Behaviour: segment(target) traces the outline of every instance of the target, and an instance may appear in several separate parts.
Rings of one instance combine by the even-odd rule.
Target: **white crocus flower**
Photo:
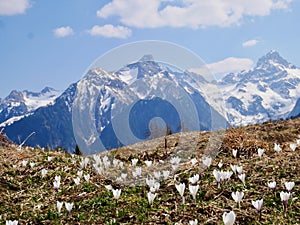
[[[18,225],[18,221],[16,220],[11,221],[13,220],[6,220],[6,223],[4,224],[9,225]]]
[[[194,176],[189,178],[189,182],[193,184],[197,183],[199,180],[199,174],[195,174]]]
[[[185,183],[181,183],[179,184],[175,184],[175,186],[177,190],[182,198],[182,202],[184,205],[185,200],[184,195],[185,187]]]
[[[154,173],[154,177],[158,180],[159,180],[161,176],[161,172],[159,171],[155,171]]]
[[[241,166],[236,166],[236,170],[238,174],[242,174],[243,172],[243,167]]]
[[[168,179],[169,175],[170,175],[170,171],[169,170],[165,170],[163,171],[162,171],[164,179],[164,180]]]
[[[111,162],[109,160],[107,156],[106,155],[103,159],[103,164],[105,168],[109,168],[111,166]],[[105,157],[106,157],[106,158],[105,159]]]
[[[35,165],[35,163],[34,162],[30,162],[30,166],[32,169]]]
[[[70,214],[73,207],[74,203],[69,203],[65,202],[65,206],[69,214]]]
[[[157,195],[157,193],[148,192],[147,196],[148,198],[149,205],[153,205],[152,204]]]
[[[57,207],[58,213],[60,213],[63,205],[63,202],[61,202],[57,201]]]
[[[239,174],[238,176],[241,181],[242,181],[243,185],[245,185],[245,174],[243,173],[244,174]]]
[[[224,225],[233,225],[235,223],[235,219],[236,217],[234,212],[232,211],[228,212],[230,213],[224,212],[223,217],[223,219]]]
[[[148,168],[149,167],[152,165],[152,161],[148,160],[144,161],[144,162]]]
[[[185,185],[185,183],[181,183],[179,184],[175,184],[175,186],[181,197],[184,195]]]
[[[113,159],[113,166],[115,167],[119,166],[120,161],[117,159]]]
[[[83,168],[87,167],[87,166],[89,162],[89,158],[87,157],[83,158],[82,157],[80,164],[81,168]]]
[[[221,160],[218,164],[218,167],[221,168],[222,168],[223,164]]]
[[[220,175],[220,180],[224,182],[225,181],[230,180],[231,177],[233,173],[232,171],[219,171]]]
[[[271,190],[272,188],[272,191],[274,191],[276,187],[276,181],[272,181],[274,182],[268,182],[268,186]]]
[[[193,166],[198,162],[196,158],[192,158],[191,161],[192,166]]]
[[[55,181],[60,182],[61,180],[61,176],[60,175],[56,175],[55,177]]]
[[[86,182],[89,182],[90,178],[90,174],[86,174],[85,176],[84,174],[84,178]]]
[[[73,179],[74,183],[78,186],[80,182],[80,177],[75,178]]]
[[[81,170],[77,172],[77,176],[81,178],[83,174],[83,171]]]
[[[296,144],[292,143],[289,145],[292,151],[295,151],[297,146]]]
[[[205,157],[202,161],[202,162],[206,167],[210,167],[210,166],[212,162],[212,158],[210,157]]]
[[[102,164],[101,159],[99,155],[94,154],[93,157],[94,160],[96,165],[100,166]]]
[[[160,183],[159,182],[155,182],[153,186],[150,187],[150,192],[152,192],[153,193],[158,191],[160,186]]]
[[[54,157],[48,156],[47,159],[48,162],[51,162],[53,158]]]
[[[231,169],[236,175],[237,169],[237,165],[232,165],[230,164]]]
[[[154,186],[152,187],[150,187],[150,192],[154,193],[158,191]]]
[[[103,174],[104,172],[104,168],[100,166],[98,166],[94,164],[94,168],[97,174]]]
[[[155,183],[155,181],[152,177],[151,179],[146,178],[146,183],[149,187],[153,187]]]
[[[124,180],[127,178],[127,173],[122,173],[121,175],[121,179]]]
[[[263,203],[263,199],[258,200],[254,201],[252,199],[252,204],[255,208],[257,211],[258,212],[259,212],[260,214]]]
[[[290,193],[281,191],[280,193],[281,201],[284,201],[282,202],[286,201],[287,202],[288,201],[290,197]]]
[[[109,161],[109,159],[107,155],[106,154],[103,158],[103,163],[105,161]]]
[[[257,152],[259,157],[261,158],[265,150],[261,148],[258,148]]]
[[[111,185],[105,185],[105,188],[109,191],[111,191],[113,189]]]
[[[229,180],[230,180],[230,179],[233,174],[233,172],[231,171],[226,171],[226,179]]]
[[[217,183],[218,189],[220,187],[221,175],[220,171],[216,170],[213,170],[213,175],[215,178]]]
[[[41,171],[41,172],[43,179],[46,175],[48,171],[46,170],[48,169],[43,168]]]
[[[79,164],[81,168],[84,168],[85,166],[84,160],[82,159]]]
[[[176,157],[172,157],[170,160],[171,164],[175,164],[178,165],[180,163],[181,159],[177,156]]]
[[[189,189],[190,193],[192,196],[195,202],[196,202],[196,197],[199,187],[199,185],[189,185]]]
[[[151,179],[146,178],[146,183],[149,187],[152,192],[154,192],[158,191],[159,187],[160,187],[160,183],[155,181],[153,178]]]
[[[287,191],[290,192],[291,192],[291,191],[295,185],[295,182],[285,182],[285,186]]]
[[[233,149],[232,152],[232,153],[235,159],[237,156],[238,150],[237,149]]]
[[[119,198],[121,194],[121,189],[113,189],[112,192],[115,200],[117,201]]]
[[[176,171],[178,169],[179,165],[177,164],[172,164],[171,166],[173,171]]]
[[[22,162],[22,166],[25,167],[27,166],[28,161],[27,160],[23,160]]]
[[[244,196],[244,193],[243,192],[235,191],[237,192],[232,192],[232,197],[234,200],[238,205],[240,208],[240,203],[242,200]]]
[[[133,176],[136,177],[141,176],[142,172],[142,171],[141,167],[137,167],[136,166],[135,171],[132,172]]]
[[[54,180],[53,185],[56,191],[58,191],[58,190],[60,186],[61,176],[59,175],[57,176],[55,176],[55,182]]]
[[[274,150],[275,152],[279,152],[283,150],[282,149],[280,145],[276,143],[274,143]]]
[[[159,182],[155,182],[154,187],[153,185],[154,191],[158,192],[157,191],[159,190],[160,184]]]
[[[119,166],[122,170],[124,167],[124,162],[120,161],[119,164]]]
[[[138,161],[138,159],[134,158],[135,159],[131,159],[131,164],[132,166],[136,166],[136,165]]]
[[[286,216],[288,201],[290,197],[290,193],[289,192],[285,192],[281,191],[280,193],[280,197],[283,204],[284,210],[284,215]]]
[[[189,221],[189,225],[197,225],[198,224],[198,220],[196,218],[195,220],[191,220]]]

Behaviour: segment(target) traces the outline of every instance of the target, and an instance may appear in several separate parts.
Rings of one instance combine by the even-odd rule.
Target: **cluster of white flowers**
[[[82,157],[79,163],[81,169],[77,171],[76,176],[72,178],[76,188],[81,186],[79,185],[85,181],[89,184],[91,175],[83,171],[89,166],[93,167],[98,174],[103,174],[108,168],[120,168],[121,173],[117,179],[118,182],[124,182],[130,176],[136,179],[140,178],[142,176],[142,172],[148,168],[155,166],[158,162],[147,160],[142,162],[135,158],[131,159],[130,166],[130,172],[123,170],[125,166],[123,162],[115,158],[110,159],[108,156],[101,157],[96,154],[91,157]],[[147,197],[149,205],[152,206],[156,197],[159,193],[160,184],[160,180],[167,180],[170,176],[171,172],[176,170],[179,166],[182,160],[180,157],[176,156],[170,159],[170,170],[152,171],[145,180],[149,190],[146,197]],[[230,164],[230,170],[221,170],[224,165],[222,161],[220,161],[213,167],[218,167],[220,170],[213,169],[212,174],[217,183],[217,187],[219,188],[225,183],[230,181],[233,175],[243,183],[244,188],[246,188],[246,177],[244,169],[242,165]],[[187,183],[189,192],[195,204],[197,200],[197,193],[201,187],[199,182],[200,176],[199,174],[194,174],[189,177],[188,182],[177,182],[174,176],[175,183],[175,187],[181,197],[183,206],[185,203],[185,195],[186,183]],[[284,209],[284,214],[286,214],[289,200],[292,194],[292,190],[295,186],[295,182],[284,182],[284,186],[287,192],[281,191],[280,194],[281,201]],[[224,211],[222,218],[225,225],[231,225],[235,223],[236,215],[234,211]],[[236,191],[231,193],[231,196],[240,209],[241,203],[244,200],[245,194],[245,189],[242,191]],[[60,215],[63,206],[64,204],[68,214],[71,214],[74,203],[63,202],[57,201],[57,210]],[[107,190],[112,192],[113,197],[117,203],[121,196],[122,189],[114,189],[112,185],[104,185]],[[262,198],[255,200],[251,200],[252,205],[261,216],[264,199]],[[55,189],[57,193],[61,187],[62,175],[55,175],[53,183],[54,190]],[[205,167],[210,168],[212,164],[212,158],[209,156],[205,156],[200,160]],[[296,143],[290,143],[289,146],[292,151],[295,151],[300,145],[300,139],[298,139]],[[271,181],[266,184],[274,193],[277,185],[276,181]],[[51,175],[47,169],[43,168],[40,172],[42,178],[44,178]],[[232,149],[233,160],[239,161],[236,158],[240,157],[238,149]],[[274,150],[277,154],[283,150],[279,143],[274,143]],[[260,159],[266,151],[262,148],[257,148],[257,154]],[[188,163],[194,166],[198,165],[198,161],[196,158],[192,158]],[[198,225],[198,219],[188,221],[190,225]],[[18,220],[12,221],[7,219],[6,224],[18,224]],[[28,164],[28,160],[24,160],[20,163],[25,168]],[[50,163],[53,161],[53,157],[47,156],[47,162]],[[33,168],[36,166],[36,162],[29,162],[30,167]],[[68,168],[64,168],[66,171]],[[159,161],[160,163],[164,161]]]
[[[217,183],[218,187],[220,187],[222,181],[222,183],[224,183],[229,180],[230,180],[231,176],[232,176],[233,172],[228,170],[227,171],[219,170],[221,171],[214,169],[213,171],[213,175]]]
[[[70,214],[72,209],[74,205],[74,203],[71,203],[65,202],[65,207],[68,213],[69,214]],[[57,201],[57,209],[59,214],[61,213],[62,205],[63,207],[63,202],[61,202]]]

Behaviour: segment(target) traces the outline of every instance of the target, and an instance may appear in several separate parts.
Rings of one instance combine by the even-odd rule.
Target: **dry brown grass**
[[[200,224],[222,224],[222,213],[233,209],[237,216],[236,224],[300,224],[300,147],[294,151],[290,151],[289,144],[295,142],[300,136],[300,119],[286,121],[272,122],[256,125],[228,129],[221,144],[218,149],[218,153],[210,168],[205,170],[201,165],[192,166],[188,164],[184,165],[175,175],[177,181],[172,178],[162,182],[153,206],[149,208],[146,195],[149,188],[143,187],[122,186],[99,175],[90,167],[84,169],[84,173],[91,173],[91,183],[81,181],[80,185],[76,186],[73,181],[76,176],[77,171],[81,169],[79,165],[80,158],[59,152],[36,149],[24,148],[20,151],[15,150],[17,146],[11,145],[4,141],[0,148],[0,223],[4,223],[8,219],[18,219],[20,224],[175,224],[188,224],[188,221],[197,218]],[[175,151],[179,141],[182,141],[181,147],[187,150],[193,150],[192,155],[200,161],[204,153],[207,153],[209,139],[212,135],[208,132],[194,132],[185,135],[185,139],[179,134],[172,135],[167,137],[167,149],[164,148],[164,138],[157,139],[114,150],[110,152],[117,158],[128,164],[132,158],[139,158],[140,162],[147,160],[166,160]],[[245,188],[235,174],[229,182],[217,188],[212,173],[213,169],[218,169],[217,165],[221,160],[224,164],[222,169],[230,171],[230,164],[242,165],[246,176],[246,183]],[[188,177],[196,173],[200,174],[199,190],[196,204],[192,201],[187,187],[185,192],[186,204],[182,206],[180,197],[175,188],[174,184],[179,181],[188,184]],[[283,216],[279,192],[285,190],[284,181],[292,181],[296,183],[292,196],[294,200],[289,205],[287,217]],[[57,214],[56,200],[76,203],[69,217],[63,207],[61,215]],[[122,188],[122,193],[116,208],[111,192],[105,189],[105,184],[111,184],[116,188]],[[231,197],[232,192],[237,190],[244,191],[245,195],[239,209]],[[256,199],[264,199],[261,221],[251,202]],[[62,186],[59,192],[55,192],[52,185],[55,175],[62,175]],[[267,186],[267,182],[277,180],[277,187],[274,194]],[[36,164],[33,168],[22,166],[22,160],[27,160]],[[275,142],[284,147],[282,152],[276,153],[273,148]],[[264,148],[266,151],[260,160],[257,155],[257,148]],[[40,172],[42,168],[48,169],[48,174],[43,179]],[[238,149],[238,157],[234,158],[231,153],[233,148]],[[54,157],[51,162],[46,161],[48,156]]]

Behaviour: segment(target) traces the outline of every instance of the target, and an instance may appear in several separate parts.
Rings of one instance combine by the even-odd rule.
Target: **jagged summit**
[[[46,87],[41,90],[41,93],[47,93],[53,91],[58,91],[54,89],[54,88],[46,86]]]
[[[140,62],[154,61],[154,57],[150,54],[147,54],[143,56],[139,61]]]
[[[277,65],[281,65],[287,68],[294,69],[297,67],[293,65],[286,60],[275,50],[272,50],[258,60],[256,67],[257,68],[267,68],[271,66]]]
[[[125,83],[129,84],[133,83],[136,79],[138,79],[142,78],[146,76],[152,76],[157,74],[163,70],[158,62],[155,62],[153,56],[149,54],[146,54],[138,61],[129,64],[117,71],[116,73]]]
[[[23,98],[23,96],[22,92],[16,90],[12,90],[8,96],[7,95],[6,99],[10,98],[13,99],[18,99],[18,100]]]
[[[53,103],[56,98],[61,94],[61,92],[49,87],[45,87],[39,92],[34,92],[26,90],[22,91],[13,90],[7,97],[0,101],[0,127],[5,126],[23,118],[25,115],[29,115],[32,112],[41,107],[47,106],[48,104]]]

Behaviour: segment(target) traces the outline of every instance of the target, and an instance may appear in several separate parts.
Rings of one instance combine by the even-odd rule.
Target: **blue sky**
[[[259,57],[274,49],[278,51],[285,59],[300,67],[300,45],[299,41],[300,33],[298,22],[300,18],[300,0],[159,0],[53,0],[49,1],[27,0],[0,0],[0,67],[1,79],[0,98],[7,96],[12,89],[38,91],[47,86],[62,90],[72,83],[80,79],[88,66],[97,58],[109,50],[120,45],[136,41],[149,40],[160,40],[173,42],[191,50],[204,60],[214,73],[223,73],[251,68]]]

